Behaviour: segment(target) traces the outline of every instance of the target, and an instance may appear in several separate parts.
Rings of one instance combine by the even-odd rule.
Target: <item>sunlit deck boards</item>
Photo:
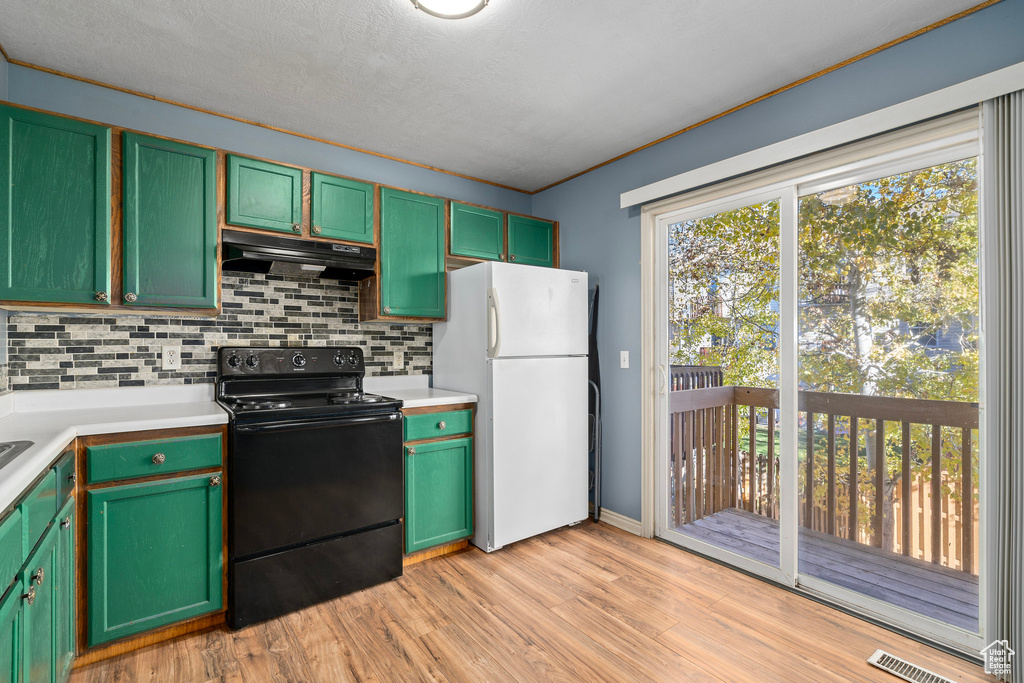
[[[979,596],[977,576],[856,543],[819,532],[800,528],[799,572],[968,630],[977,632]],[[778,521],[732,507],[677,528],[680,533],[772,566],[779,566],[779,540]]]

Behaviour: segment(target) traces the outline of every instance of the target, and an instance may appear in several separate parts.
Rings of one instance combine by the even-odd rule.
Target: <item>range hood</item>
[[[357,281],[373,275],[376,261],[376,249],[372,247],[340,244],[235,230],[224,229],[222,233],[222,266],[224,271],[321,277],[346,281]]]

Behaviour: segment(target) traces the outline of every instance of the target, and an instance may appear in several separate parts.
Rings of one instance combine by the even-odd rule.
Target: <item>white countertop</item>
[[[142,387],[14,392],[0,396],[0,441],[31,440],[34,445],[0,470],[0,511],[6,510],[59,456],[63,450],[76,436],[225,424],[229,417],[213,400],[213,384],[202,385]]]
[[[380,394],[403,401],[403,408],[413,408],[439,406],[466,403],[477,403],[477,395],[461,392],[429,388],[429,375],[401,375],[399,376],[368,377],[364,378],[364,388],[367,392]]]

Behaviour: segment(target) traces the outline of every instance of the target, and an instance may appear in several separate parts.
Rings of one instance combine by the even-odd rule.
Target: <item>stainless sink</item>
[[[0,470],[11,462],[20,454],[32,446],[34,442],[25,440],[20,441],[0,442]]]

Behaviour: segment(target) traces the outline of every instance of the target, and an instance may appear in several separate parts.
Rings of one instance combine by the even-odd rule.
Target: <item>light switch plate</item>
[[[177,370],[181,369],[181,346],[163,346],[161,354],[161,362],[163,370]]]
[[[629,350],[620,350],[620,369],[629,369]]]

